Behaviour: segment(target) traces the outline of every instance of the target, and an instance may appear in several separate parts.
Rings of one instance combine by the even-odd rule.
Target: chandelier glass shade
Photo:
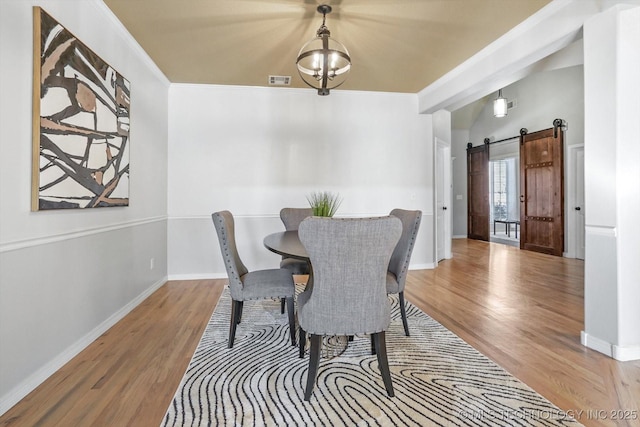
[[[296,60],[296,64],[300,75],[304,82],[311,87],[317,90],[319,95],[329,95],[331,89],[333,89],[343,84],[351,67],[351,60],[347,49],[340,43],[330,37],[330,33],[325,24],[326,14],[331,12],[331,7],[327,5],[320,5],[317,9],[323,16],[323,23],[317,31],[316,37],[305,44],[301,49]]]
[[[502,90],[500,89],[498,93],[498,97],[494,100],[494,116],[498,118],[507,116],[508,112],[508,110],[507,99],[502,96]]]

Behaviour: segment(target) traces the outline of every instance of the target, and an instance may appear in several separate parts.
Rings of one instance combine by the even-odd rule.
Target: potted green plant
[[[323,192],[315,192],[310,194],[307,199],[313,211],[314,216],[332,217],[336,212],[342,201],[338,194],[334,194],[330,192],[325,191]]]

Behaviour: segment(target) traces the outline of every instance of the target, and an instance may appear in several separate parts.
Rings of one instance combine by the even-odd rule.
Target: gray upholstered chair
[[[217,234],[229,281],[229,288],[232,300],[232,306],[228,346],[229,348],[233,347],[236,329],[241,320],[244,301],[270,298],[285,299],[287,304],[291,342],[292,346],[296,346],[295,331],[295,322],[294,303],[295,287],[291,271],[284,269],[276,269],[258,270],[249,272],[243,263],[238,253],[235,238],[235,229],[233,215],[228,211],[212,213],[212,218]]]
[[[299,224],[306,218],[313,215],[313,211],[312,208],[283,208],[280,212],[280,217],[285,227],[286,231],[298,230]],[[280,263],[280,268],[285,268],[291,271],[295,275],[305,275],[309,274],[309,266],[307,262],[302,260],[287,257],[283,257]]]
[[[304,357],[304,347],[307,333],[311,335],[310,358],[304,401],[308,401],[314,388],[319,362],[323,335],[342,335],[371,334],[372,346],[376,354],[387,393],[392,398],[394,394],[386,353],[385,332],[390,323],[390,306],[385,287],[387,270],[392,253],[401,235],[402,225],[398,218],[387,216],[378,218],[339,218],[311,217],[302,221],[299,228],[299,236],[309,255],[314,276],[314,286],[299,295],[297,300],[299,329],[300,357]]]
[[[387,293],[397,293],[398,297],[403,325],[406,336],[410,336],[406,314],[404,295],[405,284],[412,252],[420,225],[422,212],[418,210],[409,210],[395,209],[390,212],[390,216],[395,216],[401,220],[403,229],[401,237],[396,246],[391,258],[387,274],[387,284],[386,282]]]

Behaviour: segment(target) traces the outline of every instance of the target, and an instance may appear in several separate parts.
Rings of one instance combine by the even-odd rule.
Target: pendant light
[[[318,95],[324,96],[329,95],[330,91],[344,83],[351,66],[351,59],[346,48],[334,39],[330,38],[330,32],[326,26],[326,15],[333,11],[330,5],[322,4],[317,7],[317,11],[323,15],[322,24],[317,31],[316,37],[305,44],[301,49],[296,60],[296,64],[301,77],[306,84],[318,91]]]
[[[500,89],[498,93],[498,97],[494,100],[494,116],[498,118],[507,116],[507,109],[508,111],[507,104],[507,99],[502,96],[502,89]]]

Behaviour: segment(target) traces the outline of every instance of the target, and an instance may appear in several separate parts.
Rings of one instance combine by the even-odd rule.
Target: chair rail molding
[[[27,248],[41,245],[75,239],[92,235],[153,223],[167,220],[167,216],[157,216],[147,218],[110,224],[105,226],[93,227],[88,227],[83,229],[73,230],[68,232],[43,236],[0,243],[0,253]]]

